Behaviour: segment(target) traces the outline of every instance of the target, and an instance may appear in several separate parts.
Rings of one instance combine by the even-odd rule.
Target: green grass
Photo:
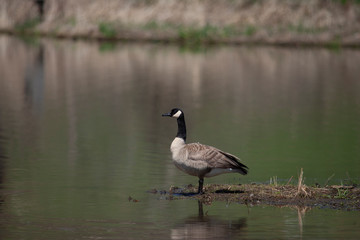
[[[178,27],[178,33],[179,39],[183,42],[190,44],[197,44],[205,42],[210,41],[215,38],[226,38],[235,36],[244,35],[249,37],[254,35],[257,31],[256,27],[251,25],[246,26],[242,30],[232,25],[228,25],[223,27],[219,27],[211,25],[206,25],[203,27],[198,28],[192,27]]]
[[[272,176],[274,177],[270,177],[270,179],[269,184],[272,185],[277,186],[278,184],[278,180],[277,176]]]
[[[325,31],[325,29],[317,28],[313,28],[304,26],[302,23],[300,23],[296,25],[290,25],[288,26],[288,30],[291,32],[303,34],[317,34]]]
[[[257,27],[250,25],[240,28],[235,25],[226,25],[221,27],[209,24],[201,27],[191,26],[187,26],[164,23],[161,24],[155,21],[149,21],[149,22],[139,27],[143,30],[155,31],[156,30],[175,32],[177,35],[179,40],[185,45],[197,45],[217,39],[226,38],[243,35],[248,36],[253,36],[257,31]]]
[[[115,27],[113,23],[105,22],[100,22],[98,26],[98,28],[101,34],[106,37],[108,38],[112,38],[116,36],[117,33]]]
[[[147,30],[155,30],[163,28],[155,21],[151,21],[147,23],[142,27],[142,29]]]
[[[249,25],[245,27],[243,34],[245,34],[247,36],[251,36],[255,34],[257,30],[255,26]]]
[[[339,51],[341,48],[341,38],[340,36],[336,36],[334,39],[327,44],[326,43],[326,47],[330,49],[331,50],[335,51]]]
[[[339,199],[343,199],[347,198],[348,194],[349,194],[349,190],[347,189],[337,189],[337,191],[338,191],[336,196],[334,196],[334,198]]]
[[[27,20],[25,22],[18,24],[15,25],[15,30],[19,32],[24,32],[30,30],[34,28],[41,22],[40,18],[35,18]]]
[[[226,25],[228,26],[224,26],[222,29],[222,32],[224,37],[229,37],[234,36],[238,34],[238,32],[237,28],[233,25]]]
[[[198,44],[209,40],[213,37],[217,35],[218,29],[215,27],[210,25],[206,25],[206,26],[200,28],[190,27],[179,27],[178,32],[178,34],[180,41],[190,44]]]

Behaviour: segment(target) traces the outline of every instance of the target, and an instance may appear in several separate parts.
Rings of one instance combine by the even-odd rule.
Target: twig
[[[286,185],[290,185],[289,184],[291,181],[293,177],[294,176],[291,176]]]
[[[328,182],[335,176],[334,172],[327,180],[324,185],[325,186],[327,186]]]
[[[297,192],[295,196],[299,196],[306,197],[310,195],[310,191],[308,194],[307,189],[307,188],[305,184],[304,185],[303,174],[303,168],[301,168],[300,173],[300,175],[298,181],[298,187]]]

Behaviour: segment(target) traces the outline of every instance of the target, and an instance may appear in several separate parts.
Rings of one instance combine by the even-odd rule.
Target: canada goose
[[[188,174],[199,178],[198,194],[203,194],[203,187],[204,177],[211,177],[226,173],[239,173],[246,176],[248,167],[241,163],[239,158],[229,153],[220,150],[214,147],[205,145],[198,143],[194,143],[186,144],[186,125],[183,111],[178,108],[173,108],[170,113],[161,114],[163,116],[176,118],[178,125],[178,131],[174,140],[172,141],[170,149],[172,153],[172,158],[176,167]]]

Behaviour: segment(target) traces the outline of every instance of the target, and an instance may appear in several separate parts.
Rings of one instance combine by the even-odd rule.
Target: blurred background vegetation
[[[221,0],[217,1],[207,0],[108,0],[104,1],[100,0],[0,0],[0,30],[4,32],[40,34],[60,37],[83,38],[147,40],[158,41],[179,41],[189,43],[214,42],[237,43],[249,42],[279,44],[322,44],[334,44],[356,46],[360,46],[360,0],[314,0],[310,1],[298,0]]]

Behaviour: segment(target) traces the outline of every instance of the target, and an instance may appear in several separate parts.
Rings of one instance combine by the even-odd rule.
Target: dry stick
[[[303,168],[301,168],[300,173],[300,174],[298,182],[298,189],[296,195],[296,196],[303,195],[303,197],[307,197],[309,195],[306,190],[306,186],[302,183],[304,182],[303,179]]]
[[[328,183],[335,175],[334,172],[327,180],[324,185],[326,187]]]
[[[291,177],[288,181],[286,185],[290,185],[289,184],[291,181],[293,177],[292,175]]]

